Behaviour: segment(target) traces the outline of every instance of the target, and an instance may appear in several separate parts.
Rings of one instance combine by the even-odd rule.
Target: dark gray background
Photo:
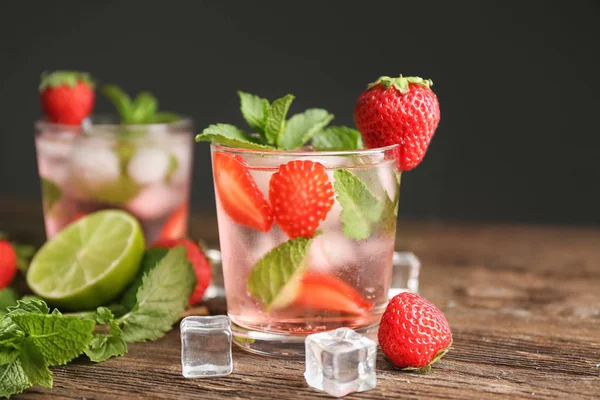
[[[348,1],[214,1],[136,1],[118,2],[102,1],[2,2],[0,10],[0,196],[39,197],[33,141],[32,122],[41,115],[37,95],[38,74],[44,69],[85,69],[104,82],[116,82],[130,92],[150,89],[160,99],[162,108],[188,114],[196,120],[198,130],[214,122],[242,123],[235,91],[241,89],[273,99],[289,92],[298,96],[291,113],[310,107],[323,107],[336,114],[335,123],[351,125],[354,102],[367,83],[381,75],[417,75],[433,79],[441,105],[442,119],[424,163],[403,177],[400,211],[404,217],[586,224],[600,224],[600,141],[598,125],[600,86],[600,4],[593,1],[363,1],[352,7]],[[192,204],[196,210],[213,210],[214,204],[208,144],[196,144]],[[97,111],[110,110],[105,100],[99,99]]]

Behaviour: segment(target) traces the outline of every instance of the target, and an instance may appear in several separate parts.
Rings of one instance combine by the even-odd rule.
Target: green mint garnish
[[[28,379],[31,385],[38,385],[44,387],[51,388],[53,384],[53,376],[43,355],[32,338],[26,338],[21,347],[19,360],[24,372]]]
[[[380,221],[384,210],[385,204],[369,190],[366,184],[355,175],[346,169],[339,169],[334,172],[334,189],[337,195],[337,199],[343,208],[340,216],[343,224],[343,231],[346,236],[353,239],[360,240],[368,238],[372,233],[373,226]]]
[[[276,144],[280,140],[280,136],[284,134],[287,114],[295,97],[289,93],[283,97],[278,99],[273,102],[267,114],[267,118],[265,128],[265,137],[268,143],[272,145]]]
[[[0,365],[0,381],[0,397],[8,397],[22,392],[34,384],[29,379],[23,369],[21,361],[19,358],[15,358],[14,360],[7,364]]]
[[[283,134],[278,137],[277,147],[287,150],[293,150],[301,147],[313,137],[316,133],[324,128],[335,117],[323,109],[309,109],[302,113],[292,116],[287,123]]]
[[[254,95],[240,91],[237,92],[240,99],[240,106],[243,117],[250,127],[257,133],[264,136],[264,134],[268,112],[270,107],[269,101]]]
[[[170,249],[159,247],[149,249],[145,252],[141,262],[140,269],[136,277],[124,293],[121,299],[121,303],[129,310],[133,309],[137,302],[137,293],[142,283],[142,277],[147,274],[148,274],[158,265],[159,261],[165,257],[169,250]]]
[[[287,306],[295,299],[299,285],[299,281],[307,267],[305,261],[306,254],[313,238],[304,238],[300,237],[286,242],[273,249],[260,259],[253,268],[248,278],[247,287],[248,292],[255,298],[261,301],[267,306],[267,310],[281,308]]]
[[[223,145],[240,148],[259,150],[273,150],[273,147],[257,143],[255,139],[243,131],[232,125],[226,124],[214,124],[205,129],[202,133],[196,136],[196,142],[206,141],[211,142],[215,142]]]
[[[312,145],[315,150],[322,151],[331,151],[354,150],[362,149],[363,145],[362,138],[358,130],[343,126],[331,126],[316,133],[312,139]]]
[[[103,307],[99,307],[94,315],[94,319],[97,324],[108,326],[109,329],[107,333],[95,333],[93,338],[84,351],[91,361],[96,362],[101,362],[106,360],[115,356],[123,356],[127,351],[127,344],[122,336],[122,332],[112,312],[107,308]]]
[[[173,122],[182,119],[177,114],[166,112],[158,112],[158,100],[150,92],[140,92],[133,101],[122,89],[115,85],[107,84],[100,88],[101,92],[112,102],[120,116],[122,124],[145,124]],[[125,135],[131,135],[125,130]],[[140,132],[133,132],[138,134]]]
[[[46,212],[50,213],[54,204],[59,201],[62,197],[62,190],[57,184],[46,178],[41,178],[41,185],[42,195]]]
[[[126,314],[117,321],[122,328],[122,338],[128,342],[137,342],[158,339],[170,330],[188,304],[188,299],[196,284],[196,280],[194,271],[186,256],[186,250],[182,245],[170,250],[149,272],[143,274],[142,283],[136,293],[136,303],[130,312]]]

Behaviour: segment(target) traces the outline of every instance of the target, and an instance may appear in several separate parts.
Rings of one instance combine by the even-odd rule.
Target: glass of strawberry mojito
[[[35,123],[35,140],[38,170],[41,181],[45,226],[48,239],[72,222],[94,211],[105,209],[123,209],[139,219],[148,244],[162,238],[176,239],[186,236],[192,159],[193,151],[192,121],[172,113],[159,112],[156,99],[149,93],[143,92],[133,99],[115,85],[105,85],[100,89],[117,107],[119,118],[89,116],[93,109],[95,94],[94,84],[88,74],[71,71],[58,71],[43,75],[40,87],[41,103],[47,117]]]

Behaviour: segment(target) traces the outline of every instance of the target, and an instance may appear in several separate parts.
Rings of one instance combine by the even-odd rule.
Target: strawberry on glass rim
[[[75,71],[56,71],[49,73],[43,73],[39,87],[41,104],[45,114],[49,122],[66,125],[81,125],[82,121],[90,115],[94,106],[95,100],[94,84],[89,74],[87,73]]]
[[[434,84],[431,80],[418,77],[401,77],[393,78],[385,76],[368,85],[367,89],[360,96],[356,104],[354,112],[354,119],[357,126],[367,147],[376,148],[395,144],[399,145],[396,154],[401,171],[407,171],[416,167],[423,159],[440,120],[440,110],[437,97],[430,87]]]

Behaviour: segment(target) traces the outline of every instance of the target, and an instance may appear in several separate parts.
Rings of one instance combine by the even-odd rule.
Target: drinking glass
[[[241,164],[248,172],[256,187],[268,203],[271,177],[285,164],[299,160],[306,160],[322,164],[334,191],[334,203],[319,226],[303,257],[302,276],[298,282],[284,285],[286,304],[267,305],[251,293],[248,279],[259,262],[267,253],[291,239],[275,222],[267,233],[236,222],[219,197],[219,190],[227,192],[228,201],[240,197],[239,188],[229,180],[225,172],[218,184],[229,183],[219,189],[215,178],[215,187],[220,247],[228,315],[231,319],[234,343],[251,352],[275,356],[302,356],[304,352],[304,338],[309,334],[348,326],[360,333],[371,334],[376,331],[381,316],[387,304],[392,274],[400,175],[393,153],[396,146],[374,149],[328,152],[306,151],[275,151],[249,150],[212,144],[211,148],[214,176],[222,172],[215,169],[215,157],[229,157]],[[354,186],[345,189],[356,192],[350,205],[346,200],[344,208],[340,202],[340,191],[344,190],[336,180],[339,169],[352,176]],[[366,218],[359,239],[346,224],[352,225],[352,218]],[[281,286],[281,276],[264,274],[262,284]],[[298,302],[298,291],[310,291],[303,294],[303,301]],[[281,265],[282,269],[289,269],[289,265]],[[283,257],[279,262],[288,263]],[[381,212],[374,211],[379,207]]]
[[[122,125],[107,117],[96,117],[85,121],[81,126],[69,126],[40,121],[35,124],[35,140],[38,169],[41,182],[45,226],[47,238],[51,238],[67,225],[92,212],[105,209],[122,209],[135,216],[141,224],[147,243],[151,243],[160,238],[176,239],[186,236],[193,147],[192,122],[189,118],[170,123],[141,125]]]

